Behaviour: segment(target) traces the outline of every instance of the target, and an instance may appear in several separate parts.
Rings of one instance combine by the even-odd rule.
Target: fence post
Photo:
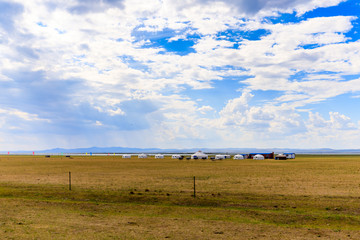
[[[194,192],[193,196],[195,199],[196,195],[196,190],[195,179],[195,175],[193,178],[194,188]]]
[[[69,170],[69,189],[71,192],[71,172]]]

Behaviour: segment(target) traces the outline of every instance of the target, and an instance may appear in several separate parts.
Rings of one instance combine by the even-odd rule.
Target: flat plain
[[[203,160],[175,160],[168,157],[164,159],[147,158],[139,159],[135,156],[130,159],[123,159],[119,156],[76,156],[68,158],[60,156],[14,156],[2,155],[0,159],[0,239],[360,239],[360,156],[298,155],[296,159],[283,161],[271,160],[239,160],[227,159],[219,161]],[[71,172],[71,190],[69,190],[69,172]],[[195,175],[196,197],[194,197],[194,177]]]

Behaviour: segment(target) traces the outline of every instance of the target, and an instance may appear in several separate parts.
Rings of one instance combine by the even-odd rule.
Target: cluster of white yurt
[[[240,154],[235,154],[237,155],[234,155],[233,159],[238,159],[236,160],[244,159],[244,156]]]
[[[207,155],[201,151],[200,150],[198,151],[192,155],[191,154],[191,159],[208,159],[208,155]]]
[[[255,160],[264,160],[265,159],[263,155],[259,154],[257,154],[252,158]]]
[[[263,160],[266,158],[268,158],[280,160],[285,160],[291,158],[295,158],[295,153],[289,153],[277,154],[275,157],[273,152],[272,154],[273,158],[268,156],[271,154],[263,153],[253,153],[251,154],[235,154],[232,158],[237,160],[241,159],[244,159],[251,158],[255,160]],[[190,156],[192,157],[188,157],[185,159],[209,159],[210,157],[206,154],[200,150]],[[224,154],[218,154],[213,157],[210,158],[213,160],[217,160],[230,159],[232,155]],[[173,159],[180,159],[180,160],[184,159],[184,156],[179,154],[174,154],[170,156]],[[166,154],[156,154],[153,156],[157,159],[164,159]],[[138,158],[148,158],[147,154],[141,153],[143,154],[138,154]],[[130,158],[133,156],[130,154],[124,154],[123,153],[122,158]]]

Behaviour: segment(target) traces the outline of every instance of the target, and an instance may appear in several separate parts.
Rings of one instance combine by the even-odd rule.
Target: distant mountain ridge
[[[258,153],[265,152],[270,152],[281,153],[288,152],[300,154],[360,154],[360,149],[333,149],[329,148],[307,149],[281,148],[198,148],[176,149],[145,148],[138,148],[116,147],[92,147],[88,148],[75,148],[73,149],[57,148],[45,150],[33,151],[36,153],[76,153],[193,153],[199,150],[201,150],[206,153],[227,153],[231,154],[240,153],[250,153],[254,152]],[[12,153],[32,153],[32,151],[9,151]],[[7,153],[7,151],[2,151],[2,153]]]

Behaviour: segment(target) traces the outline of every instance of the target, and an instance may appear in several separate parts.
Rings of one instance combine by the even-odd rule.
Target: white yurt
[[[207,155],[201,151],[200,150],[198,151],[192,155],[191,154],[191,159],[208,159],[208,155]]]
[[[252,158],[255,160],[264,160],[265,159],[263,155],[259,154],[257,154]]]
[[[216,154],[215,159],[220,160],[224,159],[227,157],[224,155],[217,155]]]
[[[139,153],[138,158],[147,158],[147,155],[145,154],[140,154]]]
[[[156,154],[155,157],[157,159],[163,159],[164,157],[164,155],[160,154]]]
[[[180,159],[181,157],[181,155],[175,154],[173,156],[172,154],[172,159]]]
[[[122,158],[131,158],[131,155],[129,154],[124,154],[123,153]]]
[[[238,155],[234,155],[233,159],[244,159],[244,156],[240,154],[236,154]]]
[[[278,154],[275,156],[275,160],[287,160],[287,156],[283,154]]]

